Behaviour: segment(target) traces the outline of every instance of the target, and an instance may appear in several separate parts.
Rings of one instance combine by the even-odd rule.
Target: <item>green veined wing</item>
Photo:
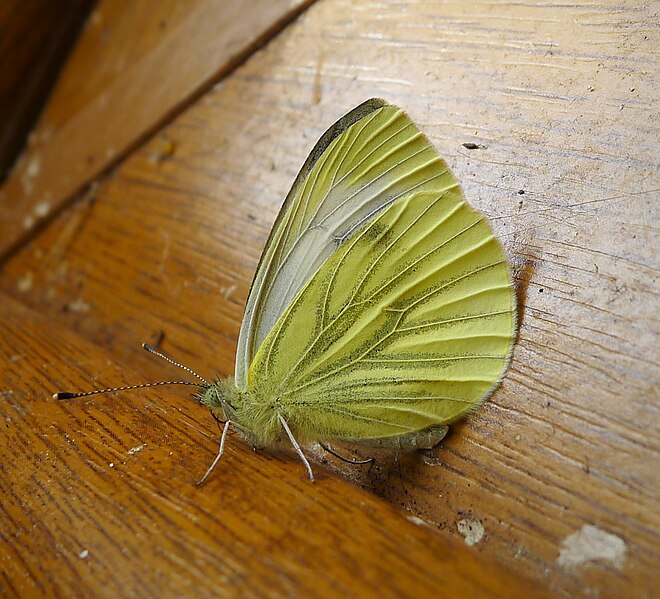
[[[502,378],[510,358],[516,328],[515,299],[506,257],[484,216],[468,206],[456,180],[430,143],[400,109],[385,104],[344,131],[337,140],[361,140],[359,158],[348,151],[340,160],[349,176],[343,178],[342,196],[349,197],[358,190],[371,188],[374,177],[387,200],[377,203],[378,210],[359,212],[357,205],[340,220],[348,233],[301,287],[269,329],[250,366],[246,385],[260,394],[277,397],[285,418],[302,438],[346,438],[354,440],[395,436],[454,421],[482,402]],[[334,164],[341,144],[329,146],[316,164]],[[378,132],[393,126],[401,136],[383,144]],[[305,220],[291,212],[289,229],[297,230]],[[319,199],[318,213],[324,213],[323,198]],[[275,248],[273,255],[286,255]]]

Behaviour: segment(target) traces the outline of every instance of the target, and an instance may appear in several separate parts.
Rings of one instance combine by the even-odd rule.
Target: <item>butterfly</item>
[[[208,382],[193,371],[146,346],[151,351],[194,374],[203,382],[167,381],[158,384],[183,383],[201,387],[195,395],[224,424],[218,455],[199,483],[203,482],[222,456],[230,427],[254,447],[292,446],[304,464],[312,482],[315,476],[300,444],[340,442],[404,450],[432,448],[445,436],[449,426],[479,406],[498,386],[510,363],[517,327],[515,294],[507,258],[484,215],[469,206],[456,179],[430,142],[403,110],[380,99],[369,99],[346,114],[323,134],[304,163],[277,217],[256,270],[239,333],[234,377]],[[84,394],[59,393],[60,399]]]

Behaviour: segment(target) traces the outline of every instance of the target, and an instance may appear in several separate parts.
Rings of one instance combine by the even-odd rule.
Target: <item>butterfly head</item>
[[[195,395],[199,402],[209,407],[214,414],[224,420],[236,420],[236,408],[240,403],[240,392],[235,386],[232,378],[221,380],[215,380],[199,390]]]

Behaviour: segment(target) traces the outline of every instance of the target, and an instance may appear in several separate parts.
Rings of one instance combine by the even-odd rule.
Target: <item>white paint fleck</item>
[[[114,468],[114,463],[112,462],[110,462],[109,465],[110,468]]]
[[[593,525],[584,525],[580,530],[567,537],[562,541],[557,564],[562,567],[571,568],[576,567],[590,561],[601,560],[609,562],[618,569],[622,568],[627,556],[627,547],[624,540]]]
[[[131,455],[133,455],[144,449],[146,446],[146,444],[141,444],[139,445],[134,447],[128,450],[128,454]]]
[[[84,559],[88,557],[90,553],[88,549],[85,549],[79,553],[79,557],[80,559]]]
[[[472,546],[480,542],[484,535],[485,530],[482,524],[479,520],[469,519],[463,519],[457,523],[458,530],[464,537],[464,541],[468,546]]]
[[[19,278],[17,284],[17,288],[20,293],[26,293],[30,291],[33,286],[34,280],[33,273],[29,270],[23,277]]]

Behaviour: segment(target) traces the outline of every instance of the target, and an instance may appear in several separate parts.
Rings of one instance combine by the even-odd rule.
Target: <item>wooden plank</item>
[[[191,99],[224,75],[307,5],[309,0],[256,0],[248,4],[238,0],[219,2],[212,0],[197,0],[185,4],[186,13],[176,12],[172,2],[151,2],[143,3],[106,1],[92,14],[89,32],[79,46],[88,53],[77,52],[69,68],[71,75],[65,75],[63,91],[55,95],[57,106],[47,113],[58,118],[40,124],[27,149],[9,179],[0,190],[0,209],[4,215],[0,223],[0,257],[9,252],[93,179],[115,162]],[[78,97],[76,90],[97,59],[106,65],[99,76],[94,76]],[[102,60],[106,37],[113,36],[114,44],[110,49],[111,64]],[[125,40],[141,40],[146,31],[148,42],[126,44]],[[104,22],[107,11],[116,27],[112,29]],[[175,13],[169,28],[164,15]]]
[[[213,457],[217,432],[207,410],[176,393],[164,394],[146,392],[63,401],[50,400],[51,390],[87,385],[91,377],[101,384],[132,378],[130,372],[109,362],[99,349],[4,296],[0,302],[0,319],[4,322],[0,345],[3,392],[0,404],[4,433],[0,442],[2,534],[0,590],[4,596],[189,597],[198,596],[350,596],[417,597],[453,593],[460,597],[539,597],[538,589],[501,569],[453,539],[410,521],[390,506],[337,477],[320,471],[317,485],[310,482],[293,456],[257,454],[231,434],[226,459],[203,488],[193,484]]]
[[[125,74],[126,68],[145,59],[162,43],[166,34],[177,30],[191,14],[196,12],[206,0],[193,0],[183,3],[172,0],[133,2],[125,0],[106,1],[100,0],[87,22],[84,31],[58,81],[57,87],[34,134],[37,139],[41,137],[49,138],[99,96],[115,85]],[[179,77],[178,73],[170,73],[171,77]]]
[[[46,0],[37,0],[27,3],[16,0],[6,0],[0,4],[0,107],[0,183],[4,180],[21,149],[47,97],[64,59],[74,43],[81,27],[93,4],[92,0],[66,0],[59,2],[50,2]]]
[[[345,111],[371,95],[379,95],[406,108],[447,159],[473,205],[487,212],[516,262],[523,310],[521,334],[510,373],[494,397],[429,455],[381,456],[372,470],[349,470],[346,476],[461,540],[458,522],[477,519],[486,530],[477,550],[567,596],[652,596],[659,581],[657,488],[658,412],[657,230],[659,178],[654,140],[658,138],[656,29],[649,9],[632,3],[585,2],[578,5],[511,4],[507,2],[359,4],[322,0],[271,43],[124,162],[97,188],[95,202],[81,202],[3,266],[0,287],[89,338],[120,364],[131,364],[147,377],[162,377],[163,365],[145,361],[137,343],[163,329],[163,347],[206,375],[230,375],[242,308],[261,248],[294,175],[320,133]],[[468,151],[461,143],[473,142],[486,147]]]

